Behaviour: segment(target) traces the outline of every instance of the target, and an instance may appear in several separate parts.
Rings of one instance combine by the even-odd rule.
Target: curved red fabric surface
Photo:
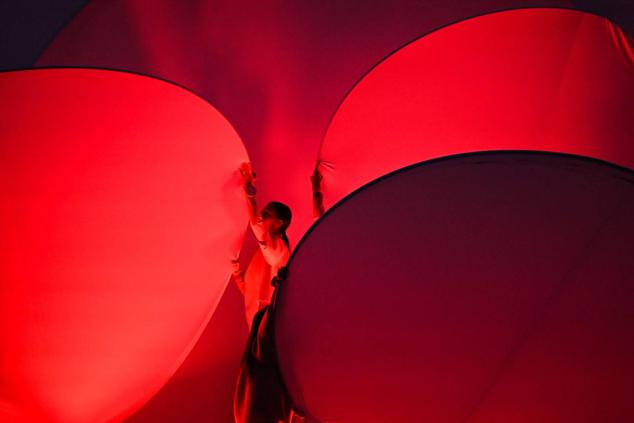
[[[345,94],[371,67],[407,42],[446,25],[489,12],[513,8],[543,6],[580,8],[573,0],[465,0],[453,2],[397,1],[369,2],[361,0],[267,4],[251,0],[192,1],[182,2],[155,0],[150,8],[143,0],[97,0],[90,2],[56,38],[38,61],[38,65],[98,66],[136,71],[162,77],[192,89],[220,110],[236,128],[248,150],[258,176],[258,191],[261,202],[276,200],[289,204],[295,215],[289,231],[291,242],[296,243],[313,221],[309,178],[330,119]]]
[[[166,78],[194,90],[225,114],[245,143],[258,175],[258,201],[278,200],[290,204],[294,215],[289,235],[294,246],[312,222],[309,176],[312,172],[322,139],[336,107],[348,91],[372,66],[405,43],[442,26],[488,12],[509,8],[543,6],[580,8],[595,3],[563,0],[466,0],[451,2],[397,0],[368,2],[364,0],[265,3],[249,0],[193,1],[181,2],[154,0],[150,8],[146,2],[135,0],[92,0],[56,38],[38,61],[38,65],[71,65],[100,66],[138,71]],[[231,421],[231,402],[237,369],[246,336],[242,299],[236,288],[230,287],[197,345],[172,379],[131,421],[138,423],[164,421]],[[609,2],[601,1],[596,7],[599,11],[612,9]],[[247,244],[244,257],[250,252]]]
[[[427,36],[400,50],[378,66],[359,83],[341,105],[326,135],[319,157],[323,164],[325,203],[329,206],[363,184],[390,171],[423,160],[471,151],[515,149],[572,153],[601,159],[634,168],[634,123],[631,112],[634,108],[634,61],[624,33],[605,19],[575,11],[547,9],[531,9],[505,12],[484,16],[454,25]]]
[[[174,85],[138,75],[108,71],[69,69],[53,69],[0,73],[0,139],[0,203],[0,421],[52,421],[75,422],[120,420],[137,409],[169,379],[194,345],[221,298],[231,271],[230,259],[239,253],[247,218],[236,169],[248,157],[238,135],[222,115],[202,99]]]
[[[309,416],[308,421],[383,422],[538,422],[632,421],[634,415],[630,394],[634,388],[634,339],[630,336],[634,318],[634,263],[630,258],[634,245],[634,175],[630,172],[586,159],[540,153],[483,153],[422,164],[394,173],[357,191],[330,211],[303,239],[289,265],[289,278],[281,288],[275,328],[282,373],[292,395]]]

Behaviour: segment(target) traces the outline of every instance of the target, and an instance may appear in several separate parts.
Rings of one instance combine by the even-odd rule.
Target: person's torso
[[[278,270],[286,265],[290,256],[288,248],[281,239],[277,239],[273,247],[280,250],[280,257],[277,262],[271,263],[267,262],[261,249],[259,247],[254,254],[246,270],[244,278],[245,282],[245,291],[244,295],[245,301],[245,308],[247,320],[250,323],[253,317],[262,306],[269,304],[271,299],[274,288],[271,283],[273,278],[277,275]]]

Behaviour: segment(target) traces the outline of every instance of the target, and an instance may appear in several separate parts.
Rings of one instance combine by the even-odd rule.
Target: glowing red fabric
[[[0,177],[3,181],[0,191],[0,420],[85,422],[123,419],[151,397],[171,376],[193,347],[222,296],[231,271],[230,259],[239,252],[247,219],[236,169],[248,157],[238,135],[221,114],[203,100],[174,85],[133,74],[93,70],[52,69],[0,73]]]
[[[266,4],[252,0],[188,1],[154,0],[151,8],[142,0],[94,0],[59,34],[38,60],[38,65],[101,66],[157,75],[192,89],[220,110],[236,128],[248,150],[258,174],[258,194],[262,204],[274,199],[289,204],[295,216],[289,231],[291,244],[296,243],[313,221],[308,177],[311,173],[330,119],[338,105],[350,88],[379,61],[408,42],[441,27],[489,12],[522,7],[548,6],[577,8],[581,6],[569,0],[464,0],[453,2],[438,2],[401,0],[370,2],[359,0]],[[464,78],[470,77],[466,69],[460,69]]]
[[[459,23],[429,35],[398,51],[368,74],[352,91],[338,110],[322,145],[319,159],[323,161],[324,193],[326,208],[365,183],[395,169],[420,161],[464,152],[502,149],[537,150],[571,153],[597,158],[634,168],[634,120],[630,117],[634,104],[634,63],[627,40],[620,30],[605,19],[575,11],[547,9],[535,9],[497,13]]]
[[[364,0],[320,2],[284,2],[277,4],[236,0],[175,2],[168,0],[155,0],[149,8],[146,2],[131,0],[94,0],[62,31],[40,58],[37,65],[89,65],[126,69],[164,77],[193,89],[223,112],[236,128],[247,147],[258,174],[258,194],[261,204],[273,198],[290,204],[294,214],[289,236],[294,246],[312,222],[308,176],[312,171],[323,135],[337,106],[348,90],[375,64],[405,43],[442,26],[487,12],[519,7],[545,6],[580,7],[591,3],[562,0],[465,0],[454,2],[400,1],[368,2]],[[130,420],[135,422],[192,421],[203,418],[218,421],[230,421],[233,383],[246,336],[242,298],[237,290],[230,287],[200,341],[174,377],[152,401]],[[601,2],[597,9],[610,10],[609,2]],[[465,78],[469,78],[468,69],[463,69]]]
[[[634,245],[634,173],[593,161],[540,153],[484,153],[418,165],[378,180],[338,204],[307,234],[290,261],[287,281],[281,287],[276,320],[276,336],[282,373],[293,398],[314,421],[373,422],[444,422],[631,421],[634,417],[631,393],[634,388],[634,339],[630,336],[634,318],[634,261],[630,260]]]

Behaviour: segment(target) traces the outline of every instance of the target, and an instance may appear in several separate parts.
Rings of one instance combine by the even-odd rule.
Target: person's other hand
[[[234,277],[237,277],[241,275],[241,268],[240,263],[238,259],[234,259],[233,261],[232,259],[232,273]]]

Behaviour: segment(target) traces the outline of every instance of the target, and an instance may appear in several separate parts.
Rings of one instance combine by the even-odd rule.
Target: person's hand
[[[240,264],[239,260],[236,258],[232,260],[232,279],[235,283],[238,288],[243,295],[245,294],[245,282],[243,272],[241,271]]]
[[[323,198],[322,187],[323,176],[320,171],[322,163],[321,161],[317,161],[314,171],[310,178],[312,187],[313,196],[313,216],[317,218],[321,216],[324,212]]]
[[[232,274],[235,278],[239,278],[243,275],[242,274],[240,263],[238,259],[233,259],[232,262]]]
[[[283,266],[285,267],[280,268],[277,273],[273,278],[271,282],[271,283],[274,287],[278,287],[282,282],[286,280],[288,272],[287,270],[287,266]]]
[[[253,171],[252,166],[250,162],[243,162],[239,167],[239,171],[241,176],[243,185],[245,185],[248,183],[252,183],[255,178],[255,174]]]
[[[255,184],[255,173],[253,170],[250,162],[245,162],[240,165],[239,170],[241,177],[242,185],[245,192],[247,196],[251,196],[255,195],[256,191]]]
[[[313,173],[310,178],[313,192],[321,192],[321,185],[323,178],[323,177],[319,170],[320,162],[317,162]]]

